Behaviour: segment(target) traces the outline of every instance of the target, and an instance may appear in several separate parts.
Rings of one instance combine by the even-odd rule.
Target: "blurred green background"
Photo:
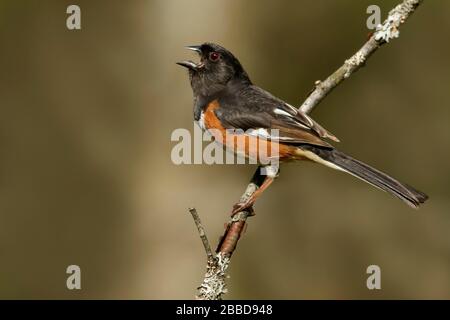
[[[384,18],[397,1],[311,1],[162,1],[35,1],[1,0],[0,13],[0,298],[138,298],[149,299],[192,298],[205,270],[205,255],[187,207],[196,206],[215,245],[234,202],[238,199],[253,172],[254,166],[187,165],[177,166],[170,161],[171,133],[175,128],[192,128],[192,95],[186,72],[174,62],[195,56],[182,47],[211,40],[225,46],[238,56],[254,82],[292,104],[299,105],[318,79],[324,79],[361,46],[368,36],[366,7],[371,4],[379,4]],[[430,201],[416,212],[398,200],[342,173],[309,163],[284,165],[280,177],[259,201],[231,265],[228,298],[281,299],[330,298],[342,299],[417,298],[450,298],[450,83],[449,0],[426,1],[403,27],[399,38],[377,52],[365,67],[334,91],[311,115],[342,140],[338,148],[430,194]],[[66,267],[72,263],[82,267],[82,291],[69,291],[66,287]],[[77,3],[82,9],[82,31],[66,30],[67,5]],[[382,290],[369,291],[366,287],[366,268],[373,263],[381,267]]]

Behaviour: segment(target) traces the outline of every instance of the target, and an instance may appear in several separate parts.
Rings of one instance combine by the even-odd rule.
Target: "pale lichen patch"
[[[229,265],[231,258],[222,253],[218,253],[214,259],[208,262],[207,270],[204,278],[203,282],[198,289],[199,291],[198,299],[207,300],[214,300],[221,299],[222,295],[227,293],[226,282],[227,277],[226,271]]]
[[[404,23],[407,18],[414,10],[420,2],[420,0],[411,0],[409,1],[405,1],[401,4],[397,6],[389,12],[388,18],[381,24],[377,25],[374,36],[375,40],[379,42],[383,41],[388,42],[392,39],[398,38],[400,33],[399,30],[400,25]]]
[[[359,51],[355,54],[349,59],[345,61],[346,69],[346,71],[344,75],[344,78],[348,78],[351,74],[354,69],[364,63],[366,59],[366,57],[364,53],[360,51]]]

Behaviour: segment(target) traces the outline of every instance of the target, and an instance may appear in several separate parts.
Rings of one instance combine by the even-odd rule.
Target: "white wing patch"
[[[296,113],[298,113],[298,109],[287,103],[284,104],[290,108],[290,109]]]
[[[257,128],[259,129],[251,129],[246,131],[246,133],[252,136],[256,136],[265,138],[266,139],[270,139],[271,137],[271,136],[267,130],[268,129],[261,128]]]
[[[280,115],[286,116],[291,118],[295,116],[281,109],[277,108],[275,110],[274,108],[274,113]]]
[[[293,114],[288,112],[282,109],[278,108],[274,109],[273,113],[287,117],[293,121],[300,127],[305,129],[309,129],[311,128],[301,123],[295,119],[295,117],[298,113],[298,110],[294,107],[288,104],[285,104],[295,113]],[[312,122],[311,121],[308,117],[307,121],[308,121],[311,126]]]
[[[298,126],[303,128],[312,130],[316,132],[321,138],[327,138],[337,142],[340,140],[317,123],[310,117],[306,114],[300,111],[291,105],[285,103],[284,106],[288,107],[294,114],[288,112],[282,109],[278,108],[274,109],[274,113],[280,115],[288,117],[290,120],[295,122]]]
[[[281,140],[295,140],[291,137],[280,137],[279,135],[279,131],[276,129],[271,129],[271,131],[273,130],[277,130],[275,135],[268,131],[267,129],[263,128],[259,128],[257,129],[250,129],[245,132],[245,133],[249,135],[263,138],[263,139],[276,141]]]

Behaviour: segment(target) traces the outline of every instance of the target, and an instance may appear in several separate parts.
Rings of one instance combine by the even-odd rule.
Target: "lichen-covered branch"
[[[200,300],[221,300],[223,295],[227,293],[226,283],[226,279],[228,278],[226,271],[229,265],[230,261],[230,257],[224,254],[219,252],[216,256],[210,258],[207,262],[207,268],[202,284],[198,288],[198,295],[195,297]]]
[[[424,0],[405,0],[391,10],[386,20],[377,27],[375,31],[364,45],[336,71],[323,81],[317,81],[315,88],[299,108],[300,112],[310,113],[332,90],[364,65],[367,59],[382,45],[399,36],[399,28],[409,17]],[[204,240],[206,236],[202,237],[204,230],[199,228],[199,232],[205,247],[208,256],[207,267],[203,282],[198,289],[199,290],[198,299],[213,300],[220,300],[227,291],[226,286],[226,282],[227,276],[226,271],[229,265],[231,257],[244,230],[245,230],[247,218],[252,214],[248,211],[243,211],[235,215],[227,224],[224,234],[221,238],[218,246],[216,250],[217,254],[208,254],[208,250]],[[242,203],[253,195],[253,194],[261,185],[264,178],[261,174],[259,167],[241,198]]]
[[[198,291],[197,299],[204,300],[221,300],[223,295],[227,292],[226,285],[227,276],[226,271],[230,262],[231,257],[236,247],[238,241],[245,228],[247,218],[253,213],[246,210],[235,214],[228,222],[223,235],[220,239],[216,251],[216,255],[208,255],[207,268],[202,284],[199,286]],[[264,178],[259,167],[255,173],[241,198],[241,202],[244,202],[252,196],[262,183]],[[200,229],[203,230],[203,226],[199,227],[196,221],[196,223],[201,236]],[[205,251],[208,251],[205,244],[204,243]],[[201,224],[199,217],[198,220]]]
[[[338,85],[363,66],[364,66],[366,61],[379,47],[393,39],[399,37],[399,28],[410,16],[424,0],[405,0],[390,11],[386,20],[376,28],[375,32],[370,37],[366,43],[351,57],[345,61],[343,65],[327,78],[323,81],[317,81],[314,89],[300,107],[299,110],[305,113],[310,113],[313,109],[318,104]]]

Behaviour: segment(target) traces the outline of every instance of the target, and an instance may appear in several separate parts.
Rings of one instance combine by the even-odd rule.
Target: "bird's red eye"
[[[209,59],[214,62],[218,60],[219,60],[220,56],[221,55],[217,52],[211,52],[209,55]]]

